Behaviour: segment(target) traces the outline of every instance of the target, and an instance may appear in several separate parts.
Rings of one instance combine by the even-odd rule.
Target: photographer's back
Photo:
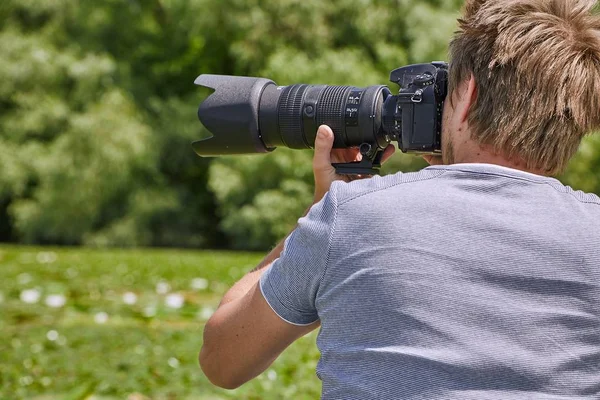
[[[396,175],[334,185],[320,213],[334,213],[331,221],[326,260],[321,270],[312,271],[320,279],[313,283],[315,308],[323,326],[317,342],[322,353],[317,373],[323,381],[323,398],[366,399],[502,399],[591,399],[600,396],[600,199],[594,195],[575,192],[554,179],[493,165],[468,164],[430,167],[418,173]]]

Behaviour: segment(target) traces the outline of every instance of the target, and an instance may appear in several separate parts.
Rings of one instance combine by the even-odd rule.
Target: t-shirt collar
[[[554,178],[535,174],[495,164],[475,163],[466,163],[462,164],[442,165],[431,166],[425,169],[437,170],[456,171],[478,173],[493,174],[536,181],[551,181],[556,182],[558,181]]]

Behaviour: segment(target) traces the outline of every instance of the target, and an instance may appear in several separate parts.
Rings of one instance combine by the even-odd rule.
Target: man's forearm
[[[260,279],[265,270],[278,258],[283,250],[285,239],[284,239],[263,259],[257,267],[248,273],[231,288],[225,295],[222,300],[220,306],[231,302],[245,295]]]
[[[226,293],[214,315],[207,322],[204,331],[204,340],[199,360],[204,373],[215,385],[233,390],[266,370],[276,358],[292,341],[305,334],[317,326],[306,327],[304,332],[285,323],[273,314],[262,294],[258,283],[262,275],[282,253],[288,235],[257,266],[240,280]]]
[[[275,260],[279,258],[284,247],[285,241],[291,232],[260,262],[258,266],[248,273],[239,281],[226,293],[219,305],[223,305],[231,302],[246,295],[251,288],[258,282],[265,271]],[[303,215],[304,217],[310,209],[310,206]]]

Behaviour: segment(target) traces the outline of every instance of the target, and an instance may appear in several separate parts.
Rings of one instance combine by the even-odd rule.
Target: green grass
[[[289,348],[267,372],[238,390],[226,392],[211,385],[198,367],[197,355],[201,346],[203,326],[227,288],[260,261],[261,254],[241,253],[178,251],[165,250],[103,251],[81,249],[58,249],[0,246],[0,399],[131,399],[313,399],[319,397],[321,385],[314,372],[318,358],[314,334],[302,339]],[[64,300],[64,306],[50,307],[52,300],[60,304]],[[177,304],[183,298],[183,304]]]

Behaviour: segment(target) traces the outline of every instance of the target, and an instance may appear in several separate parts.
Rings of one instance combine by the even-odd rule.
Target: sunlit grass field
[[[132,399],[314,399],[319,397],[321,386],[314,372],[318,358],[314,334],[295,343],[264,375],[235,391],[220,390],[211,385],[198,367],[197,355],[201,345],[203,327],[227,288],[260,261],[261,254],[164,250],[107,251],[101,250],[16,247],[0,246],[0,399]]]

